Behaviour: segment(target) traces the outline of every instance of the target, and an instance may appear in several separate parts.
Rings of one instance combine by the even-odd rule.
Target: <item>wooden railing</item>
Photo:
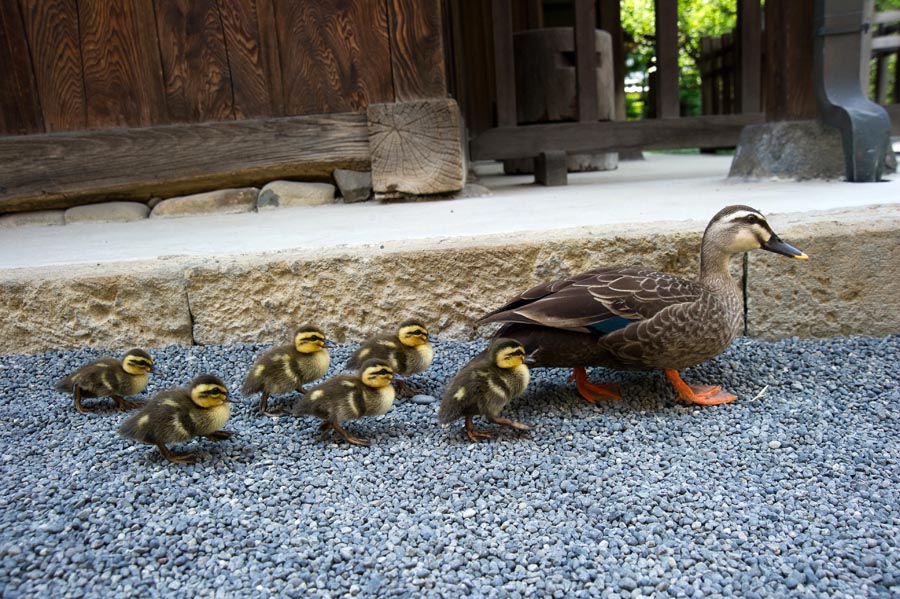
[[[494,125],[483,130],[471,131],[470,158],[475,159],[535,158],[554,152],[577,153],[610,152],[631,150],[720,147],[734,145],[744,126],[763,121],[759,97],[761,63],[760,4],[755,0],[742,0],[739,4],[739,35],[742,39],[742,51],[735,61],[741,66],[735,86],[734,114],[682,117],[679,113],[677,0],[655,0],[656,17],[657,71],[655,97],[655,118],[636,121],[598,121],[596,113],[595,53],[593,31],[597,24],[595,0],[573,0],[575,45],[577,119],[573,122],[521,125],[516,122],[515,69],[513,47],[513,13],[510,0],[492,0],[490,17],[493,42],[491,60],[494,70],[494,98],[496,109]],[[605,14],[599,20],[603,26]]]

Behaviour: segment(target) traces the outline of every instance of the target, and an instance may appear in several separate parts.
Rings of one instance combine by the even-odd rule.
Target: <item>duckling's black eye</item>
[[[753,214],[750,214],[745,217],[745,221],[749,224],[754,225],[752,224],[756,224],[760,221],[759,220],[757,216]]]

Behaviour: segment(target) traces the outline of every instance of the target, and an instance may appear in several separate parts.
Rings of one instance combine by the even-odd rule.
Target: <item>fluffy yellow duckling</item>
[[[153,360],[148,353],[140,349],[132,349],[125,353],[121,360],[110,357],[106,357],[87,363],[59,381],[55,387],[58,392],[72,393],[75,408],[83,414],[97,409],[89,408],[82,403],[82,398],[112,397],[115,401],[119,410],[128,410],[141,406],[142,402],[127,400],[123,397],[140,393],[146,388],[149,378],[148,373],[153,372]]]
[[[176,454],[167,448],[167,444],[185,442],[195,437],[202,436],[214,441],[224,440],[233,435],[231,431],[221,430],[230,416],[230,401],[225,383],[218,377],[206,373],[196,377],[188,387],[168,389],[157,394],[138,412],[123,422],[119,428],[119,434],[125,438],[157,446],[163,457],[170,462],[190,464],[197,462],[196,456],[190,453]]]
[[[363,362],[358,375],[342,374],[334,377],[314,387],[296,402],[293,411],[295,416],[309,415],[320,417],[323,421],[319,431],[326,432],[333,429],[353,445],[370,446],[370,441],[351,435],[340,424],[366,416],[376,416],[385,414],[391,407],[395,398],[395,391],[392,385],[393,371],[389,363],[384,360],[370,359]]]
[[[401,323],[395,332],[378,335],[363,342],[346,363],[346,369],[358,370],[364,361],[370,359],[380,359],[388,362],[396,375],[406,376],[424,371],[433,363],[434,354],[426,326],[416,319],[408,319]],[[411,395],[419,392],[407,385],[404,379],[397,379],[398,387],[402,395]]]
[[[522,430],[530,430],[526,424],[499,417],[502,411],[511,400],[523,394],[529,382],[530,372],[526,363],[530,360],[526,355],[524,347],[517,341],[499,337],[493,341],[487,350],[474,358],[453,378],[442,396],[438,416],[440,423],[445,424],[465,416],[465,431],[470,440],[477,443],[480,438],[494,438],[492,433],[474,428],[473,416],[480,415],[492,422]]]
[[[330,355],[325,347],[326,341],[324,333],[317,327],[310,325],[303,325],[296,330],[293,344],[282,345],[269,350],[257,359],[246,376],[242,386],[242,393],[246,396],[261,392],[259,414],[276,415],[281,412],[271,412],[267,410],[267,402],[270,394],[282,394],[296,390],[304,394],[304,385],[321,377],[325,374],[330,364]]]

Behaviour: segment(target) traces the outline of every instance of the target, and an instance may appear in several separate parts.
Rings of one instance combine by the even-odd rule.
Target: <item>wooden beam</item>
[[[575,0],[575,14],[574,43],[576,54],[576,90],[577,120],[582,121],[596,121],[598,117],[597,79],[596,18],[594,0]]]
[[[600,0],[600,11],[599,18],[600,28],[610,33],[612,39],[614,83],[615,89],[615,120],[626,120],[626,104],[624,88],[625,70],[623,36],[621,21],[620,0]]]
[[[746,112],[755,113],[761,111],[761,75],[762,71],[761,52],[762,45],[761,14],[760,0],[738,0],[737,30],[738,68],[739,77],[736,83],[737,112]]]
[[[679,50],[678,41],[678,0],[654,0],[655,9],[657,85],[656,96],[656,118],[677,118],[680,114],[679,66],[678,61]]]
[[[69,133],[0,137],[0,212],[61,208],[108,199],[147,199],[154,196],[166,197],[210,189],[259,184],[278,178],[295,177],[329,179],[334,168],[369,169],[369,141],[365,113],[337,114],[116,130],[94,130]]]
[[[517,122],[514,55],[513,42],[511,0],[492,0],[493,52],[495,68],[495,84],[497,119],[497,125],[502,127],[515,126]]]
[[[533,157],[545,152],[557,150],[571,153],[592,153],[652,149],[664,149],[718,147],[728,147],[736,145],[743,126],[764,122],[763,114],[743,114],[739,115],[705,116],[670,119],[651,119],[623,122],[602,121],[585,123],[558,123],[494,129],[483,132],[470,143],[470,159],[475,160],[497,160]]]

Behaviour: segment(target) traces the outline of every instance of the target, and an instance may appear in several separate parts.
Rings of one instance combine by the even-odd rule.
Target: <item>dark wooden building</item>
[[[594,28],[603,28],[613,34],[617,111],[623,114],[621,32],[618,0],[572,0],[578,116],[570,122],[518,127],[511,44],[514,31],[542,25],[542,2],[535,0],[0,0],[0,212],[62,207],[109,198],[144,199],[211,188],[258,183],[278,177],[328,179],[335,168],[372,169],[377,192],[420,193],[446,191],[462,184],[465,152],[474,160],[537,156],[541,153],[734,145],[742,126],[770,119],[813,118],[817,113],[813,90],[813,0],[767,0],[764,15],[758,0],[738,0],[737,108],[732,114],[682,118],[678,111],[677,0],[656,0],[658,72],[655,82],[655,118],[641,121],[598,121],[596,113]],[[767,70],[759,59],[765,49]]]

